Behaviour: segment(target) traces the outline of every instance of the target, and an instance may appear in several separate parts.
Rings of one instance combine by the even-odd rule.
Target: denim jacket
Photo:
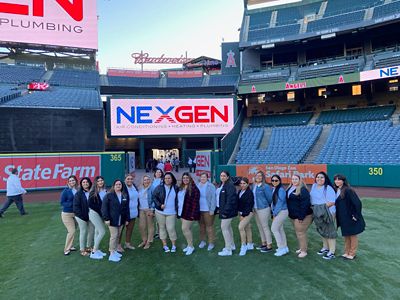
[[[255,194],[254,196],[257,209],[264,209],[270,206],[272,202],[272,191],[269,185],[265,184],[264,185],[258,186],[256,188]],[[252,190],[253,192],[254,190],[254,185]]]
[[[280,211],[285,210],[287,210],[286,193],[283,187],[280,187],[278,191],[277,197],[277,201],[275,205],[272,205],[272,214],[274,217],[278,215]]]

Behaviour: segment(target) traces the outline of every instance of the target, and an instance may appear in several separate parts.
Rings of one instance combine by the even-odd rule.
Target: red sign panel
[[[168,77],[171,78],[190,78],[201,77],[203,76],[203,72],[201,71],[168,71]]]
[[[135,77],[154,78],[158,78],[161,76],[160,75],[159,71],[142,71],[134,70],[114,69],[108,69],[107,74],[107,76],[116,76],[131,77]]]
[[[31,90],[41,90],[39,91],[47,90],[49,88],[49,84],[44,82],[33,82],[28,84],[28,89]]]
[[[0,157],[0,190],[6,190],[6,182],[13,168],[19,169],[19,175],[22,185],[25,189],[38,188],[53,188],[66,186],[68,176],[75,175],[79,179],[83,177],[89,177],[92,179],[96,176],[100,175],[101,159],[101,155],[79,155],[75,156],[71,155],[59,156],[8,156]]]

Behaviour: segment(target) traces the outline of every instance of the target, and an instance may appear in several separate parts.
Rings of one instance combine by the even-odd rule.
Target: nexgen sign
[[[96,1],[87,0],[9,0],[0,2],[0,40],[14,42],[38,44],[62,46],[78,48],[82,48],[97,49],[97,26]]]
[[[233,98],[215,98],[189,99],[110,99],[110,127],[112,136],[133,136],[156,135],[203,135],[201,134],[213,135],[226,134],[233,128],[234,120]]]
[[[19,171],[19,177],[24,188],[49,188],[62,187],[66,185],[67,179],[70,175],[75,175],[78,179],[84,177],[89,177],[93,179],[95,176],[100,175],[100,169],[101,155],[70,155],[72,156],[63,155],[59,156],[19,156],[15,157],[11,156],[0,156],[0,190],[5,190],[7,178],[11,174],[11,170],[16,167]]]

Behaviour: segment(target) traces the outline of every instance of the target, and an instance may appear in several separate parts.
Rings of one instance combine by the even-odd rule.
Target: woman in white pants
[[[153,242],[154,234],[154,208],[152,207],[151,194],[151,179],[149,175],[144,175],[142,181],[142,186],[139,190],[139,227],[141,235],[142,241],[137,247],[143,247],[143,249],[149,249]]]
[[[88,201],[89,207],[89,219],[93,224],[95,229],[94,240],[94,245],[90,257],[92,259],[104,259],[102,258],[107,255],[99,249],[100,244],[105,234],[105,227],[101,211],[102,204],[102,200],[106,194],[105,184],[104,177],[100,176],[95,177],[93,186],[90,192]]]
[[[280,176],[275,174],[271,178],[271,182],[273,187],[272,202],[272,211],[273,219],[271,227],[271,231],[273,232],[277,245],[275,256],[282,256],[290,252],[287,245],[286,235],[284,229],[284,222],[288,217],[288,212],[286,198],[286,193],[284,188],[283,188]]]

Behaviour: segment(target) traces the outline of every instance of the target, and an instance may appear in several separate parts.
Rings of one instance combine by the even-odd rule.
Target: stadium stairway
[[[392,121],[394,126],[399,125],[400,123],[400,106],[398,106],[397,108],[396,106],[396,110],[393,113],[391,117],[391,121]]]
[[[317,141],[311,149],[306,158],[305,158],[303,163],[308,164],[313,164],[316,159],[320,153],[324,145],[325,145],[330,133],[332,126],[331,124],[327,125],[323,125],[323,128],[321,133]],[[314,120],[314,125],[315,123],[315,118]]]
[[[320,114],[318,113],[314,113],[312,117],[308,123],[310,125],[314,125],[316,124],[316,120],[319,118]]]
[[[52,71],[49,71],[45,72],[41,78],[40,77],[40,82],[48,82],[49,80],[52,76],[54,72],[55,71],[50,70]]]
[[[240,149],[241,139],[241,133],[237,141],[233,152],[232,153],[231,157],[229,159],[228,164],[236,164],[236,160],[237,154],[238,153]],[[242,125],[241,131],[242,133],[244,129],[249,128],[249,123],[250,119],[248,118],[244,118]]]
[[[272,127],[265,127],[263,137],[259,146],[259,149],[267,149],[267,148],[269,144],[270,139],[272,132]]]

